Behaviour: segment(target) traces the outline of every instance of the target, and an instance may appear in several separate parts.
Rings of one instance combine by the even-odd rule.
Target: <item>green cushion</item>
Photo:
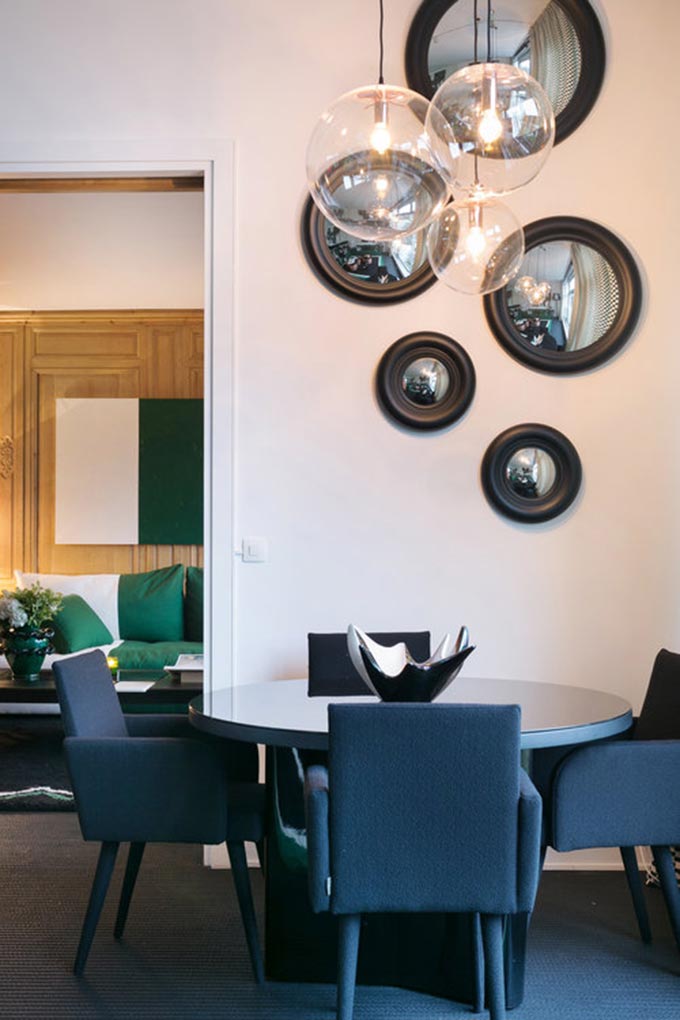
[[[62,607],[55,617],[52,623],[55,632],[53,642],[56,651],[60,654],[66,654],[93,647],[110,644],[114,641],[112,634],[97,614],[80,595],[70,594],[63,597]]]
[[[203,599],[204,595],[203,568],[191,566],[187,568],[185,601],[184,606],[184,638],[189,641],[203,641]]]
[[[113,650],[112,654],[118,658],[119,668],[123,670],[130,669],[162,669],[167,665],[172,665],[180,654],[199,654],[203,652],[203,644],[195,642],[162,642],[150,643],[131,641],[124,641]]]
[[[120,638],[138,641],[181,641],[183,637],[183,582],[184,568],[180,563],[170,567],[139,574],[123,574],[120,578],[118,592],[118,609]]]

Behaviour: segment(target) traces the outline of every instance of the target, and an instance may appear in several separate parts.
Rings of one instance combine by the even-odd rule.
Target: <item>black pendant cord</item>
[[[380,13],[379,24],[379,73],[378,82],[380,85],[384,84],[384,41],[383,37],[384,23],[384,0],[379,0],[379,9]]]
[[[478,64],[478,30],[479,26],[478,7],[478,0],[474,0],[473,13],[474,42],[473,45],[473,63]]]
[[[486,57],[487,63],[491,61],[491,38],[492,8],[491,0],[487,0],[487,13],[486,36]]]

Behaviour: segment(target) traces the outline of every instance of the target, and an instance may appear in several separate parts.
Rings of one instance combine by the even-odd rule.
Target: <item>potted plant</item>
[[[3,590],[0,597],[0,650],[5,654],[14,678],[31,681],[38,678],[45,656],[52,650],[51,641],[54,633],[49,624],[61,607],[62,595],[35,583],[29,587],[12,591]]]

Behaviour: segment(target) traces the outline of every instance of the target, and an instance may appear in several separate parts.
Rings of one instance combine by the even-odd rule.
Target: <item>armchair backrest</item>
[[[520,743],[520,710],[518,706],[428,704],[329,705],[330,751],[329,755],[331,912],[360,913],[367,911],[428,911],[507,913],[517,910]]]
[[[118,737],[127,736],[128,732],[124,717],[104,653],[100,649],[84,654],[57,661],[53,665],[58,698],[61,710],[64,729],[66,737]]]
[[[680,655],[663,649],[657,654],[644,701],[634,733],[634,739],[645,740],[659,740],[680,739]]]
[[[363,679],[356,670],[349,656],[346,633],[335,633],[319,634],[309,633],[308,638],[308,696],[352,696],[372,694]],[[424,661],[430,657],[430,631],[417,632],[369,633],[369,637],[382,644],[390,646],[404,641],[415,661]]]

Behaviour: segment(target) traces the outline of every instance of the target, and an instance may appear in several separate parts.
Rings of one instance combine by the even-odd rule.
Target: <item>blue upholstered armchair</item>
[[[651,933],[635,851],[637,845],[651,846],[676,942],[680,949],[680,894],[669,847],[680,843],[680,656],[662,649],[657,656],[643,706],[631,739],[593,745],[574,751],[565,758],[557,769],[552,786],[551,830],[548,834],[548,843],[558,851],[595,847],[619,847],[621,852],[642,938],[650,942]]]
[[[361,915],[368,912],[460,912],[480,915],[487,998],[492,1020],[499,1020],[506,1015],[502,947],[504,917],[533,909],[539,872],[541,800],[520,766],[520,709],[516,706],[378,704],[374,705],[332,705],[329,709],[330,748],[328,769],[317,765],[308,770],[305,789],[308,833],[309,885],[313,909],[339,915],[338,1019],[352,1020]],[[478,982],[476,1008],[481,1009],[484,997]],[[477,958],[477,976],[482,974],[482,960]]]
[[[262,842],[264,831],[264,792],[257,782],[257,748],[200,738],[185,720],[170,716],[123,716],[103,652],[95,651],[53,664],[66,739],[64,748],[84,840],[101,841],[101,850],[74,967],[77,976],[83,972],[110,881],[120,842],[131,843],[114,934],[121,939],[146,842],[180,842],[216,844],[226,841],[255,979],[263,981],[263,968],[243,841]]]

